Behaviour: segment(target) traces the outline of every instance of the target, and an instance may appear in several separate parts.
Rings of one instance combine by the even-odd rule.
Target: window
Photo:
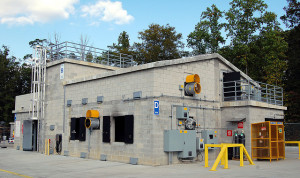
[[[132,144],[133,143],[134,135],[134,119],[133,115],[127,115],[125,116],[120,116],[114,117],[112,121],[113,123],[114,131],[112,131],[114,134],[114,141],[117,142],[123,142],[128,144]],[[111,123],[110,116],[104,116],[103,119],[103,135],[102,139],[104,143],[110,143],[111,139],[110,138],[110,132]]]
[[[110,116],[103,116],[103,132],[102,139],[104,143],[110,143],[110,129],[111,125],[110,127],[111,123],[110,120]]]
[[[86,139],[86,134],[85,121],[85,117],[81,117],[79,118],[71,118],[71,123],[70,136],[70,140],[74,140],[85,141]]]
[[[132,144],[133,142],[134,136],[133,132],[134,126],[134,119],[133,115],[128,115],[124,116],[114,117],[115,123],[115,142],[124,142],[128,144]]]

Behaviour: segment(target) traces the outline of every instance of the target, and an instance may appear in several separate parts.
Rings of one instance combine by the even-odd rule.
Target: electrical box
[[[204,149],[204,142],[202,138],[198,137],[196,139],[196,151],[203,151]]]
[[[184,142],[183,147],[183,151],[178,153],[178,158],[186,159],[188,158],[192,158],[196,157],[196,131],[194,130],[182,130],[182,133]]]
[[[167,152],[178,152],[178,158],[184,159],[188,158],[192,158],[196,157],[196,131],[194,130],[165,130],[164,133],[164,151]]]
[[[217,130],[216,132],[216,130],[202,130],[201,134],[204,141],[204,144],[218,144]],[[213,148],[208,148],[211,149],[215,149]]]
[[[189,107],[179,106],[177,106],[176,109],[176,118],[179,119],[188,119],[189,117]]]
[[[164,151],[167,152],[183,151],[183,145],[184,143],[183,136],[180,132],[179,130],[165,130],[164,133]]]

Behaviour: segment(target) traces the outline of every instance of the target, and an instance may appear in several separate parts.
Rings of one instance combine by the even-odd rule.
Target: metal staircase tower
[[[46,68],[47,52],[45,47],[37,45],[34,49],[32,59],[32,66],[31,87],[31,91],[32,99],[31,110],[29,111],[30,119],[33,120],[37,120],[38,122],[38,126],[37,131],[38,135],[42,136],[40,132],[41,121],[43,121],[45,116],[45,101],[46,75]],[[39,139],[37,139],[37,145],[39,145]],[[44,139],[40,138],[40,142]]]

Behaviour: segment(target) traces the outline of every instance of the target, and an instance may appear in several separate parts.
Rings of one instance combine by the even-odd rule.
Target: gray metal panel
[[[204,139],[204,143],[207,144],[218,144],[217,132],[216,134],[215,132],[217,131],[213,130],[203,130],[201,134],[202,138]],[[209,147],[209,149],[215,149],[210,147]]]
[[[179,151],[183,151],[183,143],[184,145],[183,134],[178,130],[165,130],[164,133],[164,151],[167,152]]]
[[[102,161],[106,161],[107,159],[107,155],[103,154],[100,155],[100,160]]]
[[[64,152],[64,156],[69,156],[69,151],[65,150]]]
[[[182,133],[184,140],[183,151],[178,153],[178,158],[192,158],[196,157],[196,131],[194,130],[186,130]]]
[[[67,105],[69,108],[72,104],[72,100],[67,100]]]
[[[85,152],[81,152],[80,154],[80,158],[87,158],[87,153]]]
[[[52,132],[55,128],[55,125],[50,125],[50,129]]]
[[[139,92],[133,92],[133,99],[140,99],[142,96],[142,91],[137,91]]]
[[[196,140],[196,150],[199,151],[205,150],[204,149],[204,144],[203,139],[202,139],[199,137],[197,137]]]
[[[82,104],[85,105],[88,103],[88,98],[82,98]]]
[[[188,119],[189,117],[189,107],[179,106],[177,106],[176,109],[176,118],[179,119]]]
[[[23,123],[23,151],[31,151],[33,150],[32,143],[32,120],[24,120]]]
[[[97,96],[97,103],[103,103],[104,99],[104,96]]]
[[[138,158],[134,158],[130,157],[130,164],[135,165],[139,164],[138,163]]]

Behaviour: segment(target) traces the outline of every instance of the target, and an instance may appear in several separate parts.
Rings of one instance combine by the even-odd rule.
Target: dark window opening
[[[85,121],[85,117],[81,117],[79,118],[71,118],[71,123],[70,136],[70,140],[74,140],[85,141],[86,139],[86,134]]]
[[[110,116],[103,116],[103,130],[102,139],[104,143],[110,143],[110,129],[111,125]]]
[[[115,142],[124,142],[128,144],[132,144],[134,139],[134,119],[133,115],[128,115],[124,116],[114,117],[115,125]]]
[[[232,72],[228,73],[223,73],[223,82],[224,101],[239,100],[241,100],[241,86],[240,82],[241,78],[240,72]]]
[[[121,117],[117,117],[113,118],[115,119],[115,142],[124,142],[125,138],[125,116],[119,116]]]

